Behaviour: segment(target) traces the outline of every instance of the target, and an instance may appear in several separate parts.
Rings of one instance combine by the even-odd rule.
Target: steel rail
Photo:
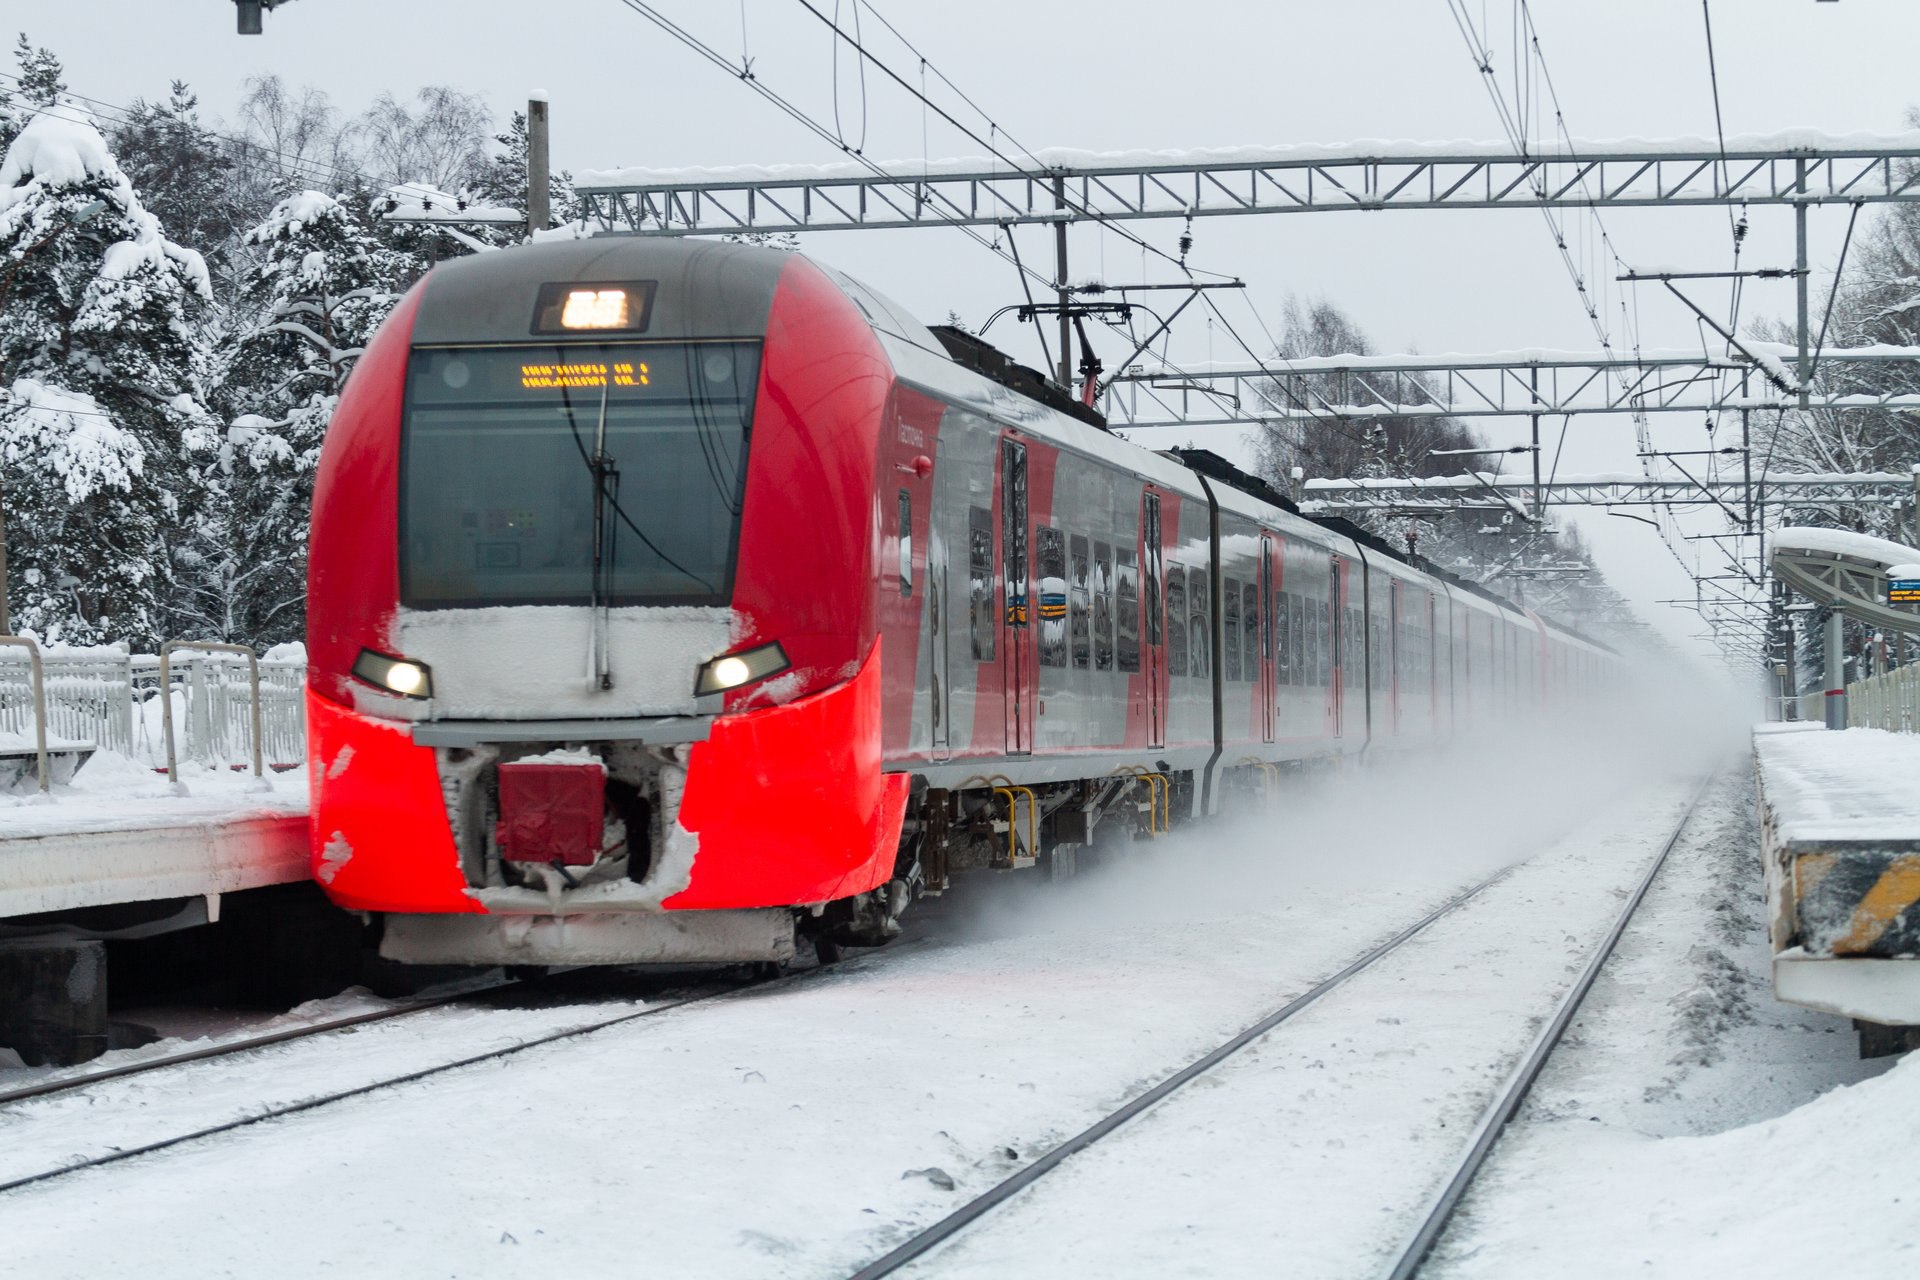
[[[116,1067],[69,1075],[0,1092],[0,1106],[77,1090],[102,1083],[195,1062],[239,1054],[258,1049],[431,1010],[482,995],[523,985],[519,980],[509,980],[450,994],[418,1000],[395,1006],[225,1042],[190,1051],[168,1054]]]
[[[268,1121],[296,1115],[355,1098],[568,1040],[593,1034],[679,1008],[803,979],[826,969],[815,969],[715,991],[682,997],[615,1016],[529,1038],[507,1046],[279,1106],[275,1106],[150,1143],[115,1150],[47,1170],[0,1181],[0,1194],[50,1182],[65,1176],[118,1163]]]
[[[1696,789],[1672,831],[1577,980],[1564,997],[1553,1019],[1546,1025],[1477,1124],[1474,1137],[1455,1172],[1430,1203],[1418,1227],[1401,1248],[1391,1269],[1385,1273],[1388,1280],[1412,1280],[1438,1243],[1457,1208],[1542,1071],[1691,820],[1705,794],[1720,774],[1709,774]]]
[[[1087,1149],[1242,1050],[1505,878],[1522,864],[1517,861],[1454,896],[1249,1027],[1061,1144],[950,1214],[851,1274],[849,1280],[878,1280],[927,1254],[1009,1199],[1046,1176],[1075,1154]]]

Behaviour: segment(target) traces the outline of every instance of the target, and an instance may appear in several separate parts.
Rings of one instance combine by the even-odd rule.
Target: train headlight
[[[383,655],[364,648],[353,665],[352,675],[383,690],[405,697],[421,699],[432,697],[431,668],[420,662]]]
[[[791,665],[779,643],[770,643],[753,649],[718,657],[707,662],[699,669],[695,690],[696,695],[721,693],[772,676],[788,669]]]

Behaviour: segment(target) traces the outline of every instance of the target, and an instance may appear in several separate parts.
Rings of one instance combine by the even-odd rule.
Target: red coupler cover
[[[499,818],[497,833],[501,858],[513,861],[592,865],[599,855],[603,829],[605,770],[599,763],[517,763],[502,763],[498,768]]]

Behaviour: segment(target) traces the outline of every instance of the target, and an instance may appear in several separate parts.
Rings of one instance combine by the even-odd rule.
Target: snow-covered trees
[[[249,82],[230,133],[203,119],[195,93],[177,80],[164,101],[139,101],[102,124],[68,96],[59,59],[22,36],[13,53],[19,72],[0,91],[0,511],[4,511],[12,624],[70,640],[127,639],[143,645],[179,635],[268,643],[301,635],[308,503],[321,438],[352,364],[403,292],[438,259],[518,242],[524,232],[501,219],[525,200],[525,120],[496,135],[481,98],[446,86],[382,97],[361,115],[338,111],[324,93],[265,76]],[[397,183],[440,210],[493,206],[496,225],[399,223],[387,217]],[[571,219],[576,205],[564,173],[553,181],[555,215]]]
[[[252,322],[237,338],[215,397],[227,430],[201,465],[210,508],[192,548],[196,571],[195,607],[201,632],[268,643],[299,637],[303,622],[306,527],[314,471],[325,428],[354,361],[416,272],[412,258],[388,244],[368,214],[364,189],[346,201],[311,189],[288,196],[243,239],[261,255],[242,296]]]
[[[1468,429],[1449,419],[1384,417],[1361,423],[1346,421],[1285,422],[1269,424],[1257,444],[1264,473],[1281,482],[1295,465],[1314,477],[1385,476],[1426,476],[1456,472],[1455,458],[1431,458],[1432,450],[1470,448],[1478,442]],[[1330,302],[1289,298],[1283,316],[1277,358],[1373,354],[1371,342],[1357,324]],[[1378,403],[1378,398],[1367,386],[1331,375],[1306,380],[1307,394],[1317,403]],[[1424,385],[1415,381],[1410,387],[1410,402],[1429,395]]]
[[[168,240],[93,126],[49,107],[27,119],[0,162],[0,456],[3,461],[13,622],[79,642],[128,637],[151,640],[168,632],[175,536],[194,516],[182,465],[186,435],[209,424],[195,392],[191,346],[193,312],[211,293],[201,256]],[[41,68],[43,83],[57,83],[58,65]]]
[[[363,166],[373,178],[387,185],[417,181],[448,192],[471,188],[488,166],[485,146],[490,117],[481,97],[446,86],[431,86],[421,89],[410,107],[389,94],[382,95],[355,125]]]

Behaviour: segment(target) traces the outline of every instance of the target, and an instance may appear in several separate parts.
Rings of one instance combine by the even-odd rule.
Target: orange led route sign
[[[599,363],[595,362],[570,362],[566,363],[523,363],[520,372],[522,386],[526,389],[629,387],[650,386],[650,367],[644,362]]]

